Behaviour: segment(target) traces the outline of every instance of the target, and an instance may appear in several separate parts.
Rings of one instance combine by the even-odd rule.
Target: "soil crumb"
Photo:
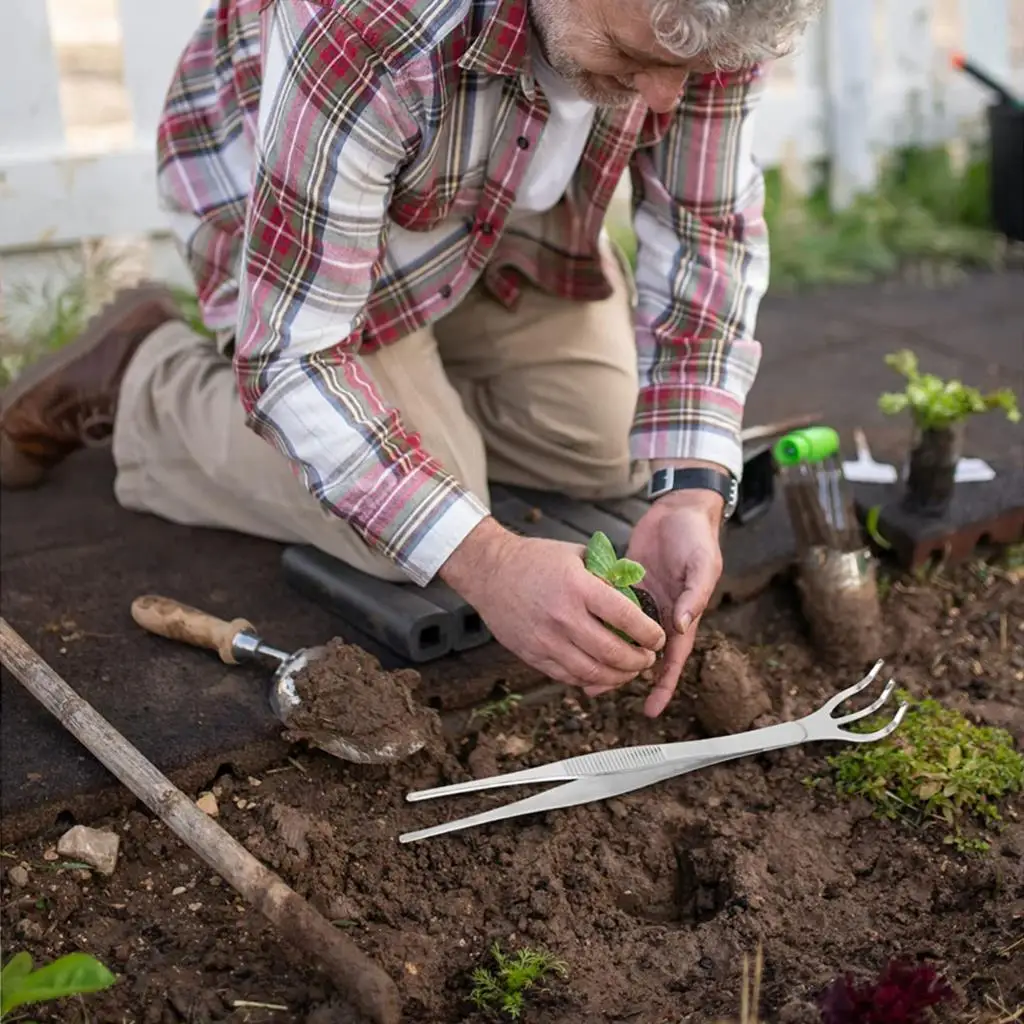
[[[694,711],[704,730],[711,735],[740,732],[749,728],[759,717],[772,711],[772,704],[765,686],[742,652],[720,633],[710,633],[703,644],[698,687]]]
[[[428,750],[437,750],[443,745],[439,715],[415,700],[414,693],[421,679],[415,669],[384,670],[377,658],[363,649],[334,638],[326,644],[322,656],[308,665],[295,679],[296,691],[301,703],[290,718],[288,737],[294,739],[308,739],[314,742],[326,733],[352,741],[359,748],[374,749],[393,747],[414,748],[419,739]]]

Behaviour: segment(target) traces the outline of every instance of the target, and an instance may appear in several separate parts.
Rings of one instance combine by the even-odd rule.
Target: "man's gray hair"
[[[682,58],[701,58],[720,68],[733,68],[752,63],[775,59],[790,52],[808,25],[822,11],[824,0],[650,0],[653,27],[658,41],[668,50]]]

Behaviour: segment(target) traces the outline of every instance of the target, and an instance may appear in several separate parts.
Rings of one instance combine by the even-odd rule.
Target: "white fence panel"
[[[168,244],[155,192],[154,133],[173,66],[209,0],[8,0],[4,23],[4,59],[0,64],[0,284],[14,281],[44,253],[92,239],[140,240],[148,262],[146,268],[185,281],[184,268]],[[874,182],[882,156],[897,145],[983,137],[988,91],[949,67],[950,51],[960,49],[1024,94],[1024,0],[828,0],[825,17],[811,29],[798,52],[771,69],[767,96],[758,121],[756,150],[764,166],[784,165],[799,188],[813,165],[830,158],[832,198],[840,206]],[[104,97],[117,92],[123,124],[103,123],[90,101],[98,72],[78,77],[67,47],[84,35],[89,39],[76,48],[86,54],[102,51],[116,71],[104,72]],[[90,124],[68,123],[68,111]]]

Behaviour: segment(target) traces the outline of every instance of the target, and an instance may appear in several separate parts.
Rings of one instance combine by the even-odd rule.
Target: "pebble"
[[[219,812],[218,802],[215,795],[211,792],[204,792],[199,797],[196,802],[197,807],[210,817],[216,817]]]
[[[173,896],[178,896],[183,894],[186,892],[186,888],[183,886],[177,886],[172,889],[171,894]]]
[[[16,865],[7,871],[7,876],[12,885],[19,888],[25,888],[29,883],[29,873],[25,867],[21,865]]]
[[[116,867],[120,842],[120,838],[115,832],[76,825],[63,835],[57,844],[57,851],[63,856],[89,864],[103,875],[112,875]]]

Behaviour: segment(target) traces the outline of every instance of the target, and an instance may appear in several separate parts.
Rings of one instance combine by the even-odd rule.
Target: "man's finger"
[[[677,599],[673,611],[673,624],[677,634],[688,634],[692,625],[705,611],[719,580],[721,572],[719,562],[708,554],[703,552],[694,552],[686,568],[685,587]]]
[[[675,693],[684,665],[693,648],[697,632],[697,622],[685,633],[678,633],[671,638],[666,646],[665,655],[654,685],[645,702],[644,712],[648,717],[655,718],[662,714],[667,707]]]

